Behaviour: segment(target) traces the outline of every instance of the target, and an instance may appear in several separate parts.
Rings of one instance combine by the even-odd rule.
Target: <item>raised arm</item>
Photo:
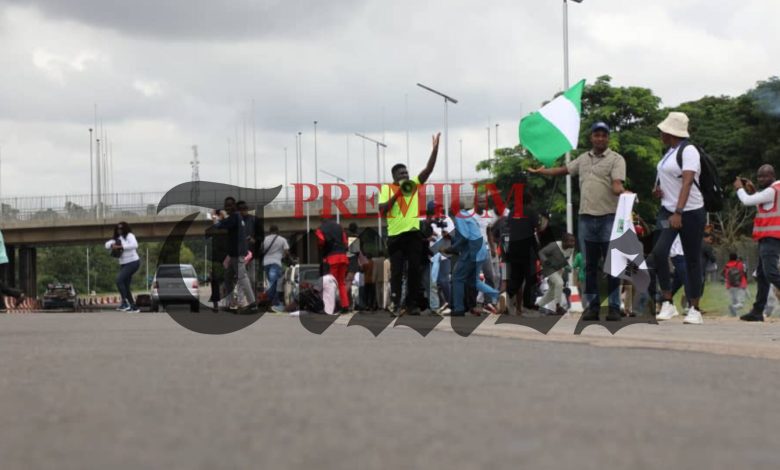
[[[441,133],[437,133],[432,139],[432,150],[429,159],[425,168],[419,173],[418,177],[421,184],[425,183],[429,178],[433,171],[435,167],[436,162],[438,153],[439,142]]]
[[[533,174],[537,174],[545,176],[551,176],[555,177],[569,174],[568,167],[564,166],[559,166],[561,167],[547,168],[542,167],[536,168],[529,168],[528,172]]]

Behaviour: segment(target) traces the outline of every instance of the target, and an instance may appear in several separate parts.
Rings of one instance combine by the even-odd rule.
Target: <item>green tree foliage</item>
[[[118,264],[116,258],[111,257],[103,245],[90,245],[88,246],[66,246],[44,247],[38,250],[37,266],[38,276],[37,281],[39,292],[44,292],[48,283],[72,283],[80,295],[87,295],[87,248],[89,248],[90,280],[90,289],[98,293],[118,293],[115,282],[118,271]],[[139,293],[147,289],[146,257],[148,252],[149,278],[153,276],[156,269],[159,254],[163,244],[159,242],[141,242],[138,251],[141,261],[140,267],[133,279],[132,290]],[[199,239],[185,240],[180,252],[180,263],[185,264],[193,264],[200,276],[204,276],[203,248],[205,241]],[[196,256],[196,251],[201,256]]]
[[[693,142],[705,149],[718,166],[723,185],[728,189],[736,175],[753,178],[759,165],[770,163],[780,170],[780,77],[771,77],[739,97],[706,97],[671,108],[661,108],[661,100],[650,89],[639,87],[616,87],[611,84],[611,78],[605,75],[585,87],[583,94],[581,131],[578,149],[571,153],[575,156],[589,149],[589,128],[595,122],[604,120],[612,129],[611,148],[625,156],[627,167],[627,187],[639,195],[638,213],[649,221],[653,221],[658,204],[651,194],[655,180],[656,166],[663,152],[657,125],[669,111],[678,110],[688,114]],[[490,179],[501,188],[510,187],[511,183],[524,181],[524,170],[539,163],[520,146],[512,148],[496,149],[495,159],[482,161],[477,165],[477,170],[490,170],[494,177]],[[565,214],[565,184],[554,185],[549,178],[529,177],[528,186],[553,214],[553,223],[561,223]],[[572,195],[576,211],[579,194],[575,189]],[[727,215],[728,219],[743,220],[736,214]],[[748,223],[740,227],[743,232],[749,228]]]

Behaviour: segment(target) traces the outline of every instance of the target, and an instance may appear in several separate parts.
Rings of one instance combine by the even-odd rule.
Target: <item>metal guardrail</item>
[[[95,198],[88,194],[84,195],[13,197],[0,199],[0,224],[18,226],[28,223],[39,224],[49,222],[115,220],[125,218],[131,219],[182,216],[198,212],[204,215],[209,211],[202,207],[178,205],[166,208],[157,216],[157,205],[166,193],[162,192],[117,193],[103,196],[100,207],[95,202]],[[295,203],[292,198],[286,200],[284,189],[277,198],[264,208],[265,215],[293,216],[295,211]],[[322,198],[307,204],[310,215],[318,214],[322,207]],[[354,214],[358,209],[358,199],[354,197],[345,201],[346,207]],[[469,185],[461,189],[461,200],[470,200],[473,196],[473,190]],[[426,192],[429,199],[433,197],[432,187]],[[369,199],[376,192],[369,189]],[[371,211],[371,204],[364,205]]]

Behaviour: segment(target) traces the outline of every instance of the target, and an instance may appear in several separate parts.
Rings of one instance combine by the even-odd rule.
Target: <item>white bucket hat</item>
[[[670,112],[664,121],[657,126],[660,131],[673,136],[681,138],[689,138],[690,136],[688,130],[689,118],[685,113],[679,112]]]

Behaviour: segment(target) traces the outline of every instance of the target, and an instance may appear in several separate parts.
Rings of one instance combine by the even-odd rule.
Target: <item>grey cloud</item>
[[[1,0],[0,4],[35,7],[48,17],[68,20],[117,31],[126,35],[189,40],[226,40],[277,37],[312,37],[338,23],[346,23],[361,10],[362,1],[356,0],[330,0],[326,1],[292,0],[229,1],[221,2],[210,0],[131,0]]]

